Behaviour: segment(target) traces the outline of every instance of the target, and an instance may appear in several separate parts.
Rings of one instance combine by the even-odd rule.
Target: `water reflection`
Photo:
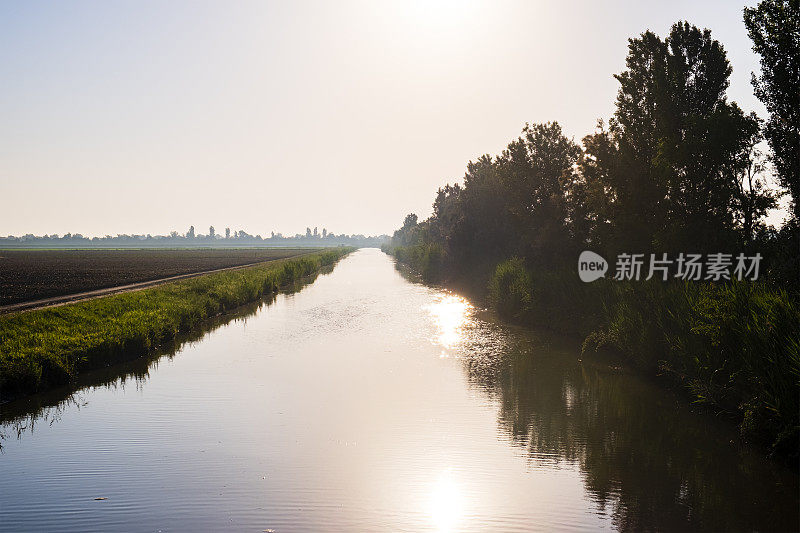
[[[452,294],[442,294],[435,297],[434,302],[425,307],[431,316],[437,329],[437,335],[435,342],[443,347],[442,357],[447,357],[447,351],[463,341],[464,332],[472,325],[473,307],[466,298]]]
[[[171,360],[186,349],[201,341],[211,332],[230,323],[245,322],[262,308],[274,304],[277,294],[268,294],[259,301],[243,305],[232,311],[209,319],[200,328],[179,334],[175,339],[169,340],[152,352],[144,355],[133,353],[120,355],[131,359],[110,366],[83,373],[68,385],[0,404],[0,454],[3,450],[3,441],[11,436],[20,439],[27,433],[32,433],[39,424],[50,426],[60,421],[62,413],[71,408],[79,409],[86,406],[93,390],[102,388],[109,389],[124,389],[130,385],[141,390],[152,372],[156,371],[161,360]],[[318,273],[297,281],[282,290],[279,294],[295,294],[315,281],[319,275],[327,275],[333,271],[334,266],[326,266]]]
[[[480,318],[476,309],[460,297],[446,294],[429,307],[439,333],[438,342],[461,360],[470,384],[497,402],[499,430],[516,446],[526,451],[530,470],[577,466],[600,515],[610,515],[616,528],[623,531],[660,530],[797,530],[800,519],[797,476],[787,469],[762,457],[761,452],[737,445],[732,424],[694,411],[678,396],[641,377],[602,359],[581,359],[576,345],[559,339],[508,328]]]
[[[731,427],[693,413],[662,389],[599,360],[578,360],[576,346],[502,325],[461,297],[402,279],[386,255],[364,249],[341,261],[334,273],[298,294],[279,298],[276,304],[242,311],[248,327],[233,324],[195,341],[183,341],[163,356],[143,358],[81,378],[83,390],[31,397],[26,405],[3,405],[3,420],[16,419],[25,438],[16,441],[9,422],[5,453],[0,459],[0,477],[12,490],[0,492],[0,531],[54,530],[345,531],[567,531],[615,528],[622,530],[792,530],[797,528],[797,475],[731,444]],[[30,421],[38,430],[30,436]]]
[[[464,511],[464,498],[459,486],[453,476],[453,472],[449,469],[441,473],[430,496],[430,513],[437,530],[444,533],[452,531],[456,528],[463,517]]]

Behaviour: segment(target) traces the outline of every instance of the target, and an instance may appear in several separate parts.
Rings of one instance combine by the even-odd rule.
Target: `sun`
[[[476,26],[486,17],[488,9],[487,3],[474,0],[434,0],[422,1],[411,0],[388,4],[385,14],[391,18],[394,29],[404,36],[424,39],[432,43],[459,40],[458,36],[466,38],[474,32]]]
[[[464,18],[474,7],[475,2],[451,0],[433,0],[431,1],[413,1],[405,4],[411,16],[420,22],[441,23],[447,23],[451,21],[457,21]]]

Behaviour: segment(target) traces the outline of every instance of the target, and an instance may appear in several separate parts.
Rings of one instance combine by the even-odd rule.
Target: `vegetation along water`
[[[331,264],[353,250],[341,247],[267,263],[239,270],[214,273],[142,290],[67,305],[0,316],[0,396],[6,398],[66,383],[79,372],[123,358],[141,355],[181,332],[195,328],[209,318],[289,286]]]
[[[773,455],[797,462],[800,437],[800,188],[800,134],[789,125],[796,122],[798,79],[782,71],[800,57],[792,42],[773,33],[800,24],[800,10],[762,1],[758,8],[745,9],[745,24],[762,59],[762,76],[755,78],[756,94],[772,113],[765,129],[756,115],[746,114],[726,96],[731,68],[722,45],[706,31],[684,22],[676,23],[664,39],[649,30],[630,40],[625,70],[615,77],[620,83],[614,116],[578,144],[566,137],[558,123],[531,124],[497,156],[485,155],[469,163],[462,184],[447,185],[437,192],[431,217],[424,221],[410,213],[384,249],[419,271],[426,280],[471,286],[507,320],[581,336],[584,352],[609,351],[667,383],[679,386],[691,400],[736,421],[743,439],[761,444]],[[760,255],[763,259],[758,279],[678,279],[674,263],[667,279],[613,281],[614,258],[626,253],[675,257],[682,253]],[[577,258],[586,249],[611,259],[612,274],[592,284],[578,279]],[[793,207],[788,221],[779,230],[765,224],[765,214],[787,190]],[[762,173],[765,164],[758,145],[765,139],[774,150],[771,160],[783,188],[768,187]]]
[[[0,508],[0,532],[39,531],[463,531],[790,531],[799,527],[798,478],[795,470],[737,443],[733,426],[714,416],[694,412],[674,394],[636,373],[611,367],[601,356],[581,355],[577,342],[501,323],[463,297],[403,275],[385,253],[364,248],[342,259],[333,269],[299,291],[285,292],[203,323],[202,327],[148,356],[80,374],[71,385],[20,398],[0,408],[0,476],[6,488]]]

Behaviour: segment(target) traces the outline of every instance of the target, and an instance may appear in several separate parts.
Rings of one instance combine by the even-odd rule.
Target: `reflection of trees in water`
[[[459,344],[453,347],[460,355],[470,384],[498,403],[498,425],[513,444],[527,449],[530,462],[543,466],[578,465],[586,488],[602,513],[610,513],[618,529],[625,531],[656,530],[767,530],[792,531],[800,529],[800,508],[798,500],[798,478],[791,470],[762,458],[759,453],[723,444],[736,437],[726,422],[693,413],[668,391],[661,390],[633,375],[616,373],[606,364],[589,360],[577,365],[576,350],[546,344],[542,338],[533,339],[527,330],[499,325],[492,316],[479,313],[477,318],[466,322]],[[418,277],[397,262],[395,267],[410,282],[419,283]]]
[[[244,305],[231,312],[211,318],[202,328],[181,334],[175,339],[168,341],[155,351],[146,355],[136,354],[125,354],[120,357],[132,357],[125,362],[79,374],[73,382],[68,385],[25,397],[0,406],[0,451],[2,451],[2,441],[14,436],[19,440],[25,433],[32,433],[36,427],[42,424],[52,425],[60,421],[62,414],[72,408],[79,408],[89,403],[84,398],[85,394],[96,388],[124,388],[132,383],[137,389],[142,388],[149,377],[151,371],[157,368],[160,360],[165,357],[170,360],[183,349],[203,339],[208,333],[228,324],[247,320],[258,312],[261,307],[275,302],[277,294],[265,295],[260,301]],[[298,281],[280,291],[282,293],[296,293],[315,281],[319,275],[325,275],[333,271],[333,266],[322,268],[319,274],[315,274]]]
[[[498,423],[514,445],[527,448],[530,461],[539,465],[576,464],[582,473],[586,488],[601,511],[609,513],[620,530],[721,530],[764,529],[793,530],[798,529],[798,478],[789,470],[765,460],[756,453],[727,444],[733,437],[732,430],[722,421],[694,414],[667,392],[658,389],[638,377],[616,372],[598,361],[576,362],[576,352],[537,346],[537,342],[512,334],[503,335],[496,326],[476,322],[463,343],[463,359],[470,383],[483,390],[499,404]]]

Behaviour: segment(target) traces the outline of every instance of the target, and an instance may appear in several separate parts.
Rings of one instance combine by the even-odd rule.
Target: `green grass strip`
[[[289,286],[329,265],[351,252],[353,248],[337,248],[237,270],[214,273],[144,289],[67,305],[0,316],[0,398],[8,398],[66,384],[79,372],[111,363],[125,353],[133,357],[146,354],[160,344],[200,325],[209,318]]]

